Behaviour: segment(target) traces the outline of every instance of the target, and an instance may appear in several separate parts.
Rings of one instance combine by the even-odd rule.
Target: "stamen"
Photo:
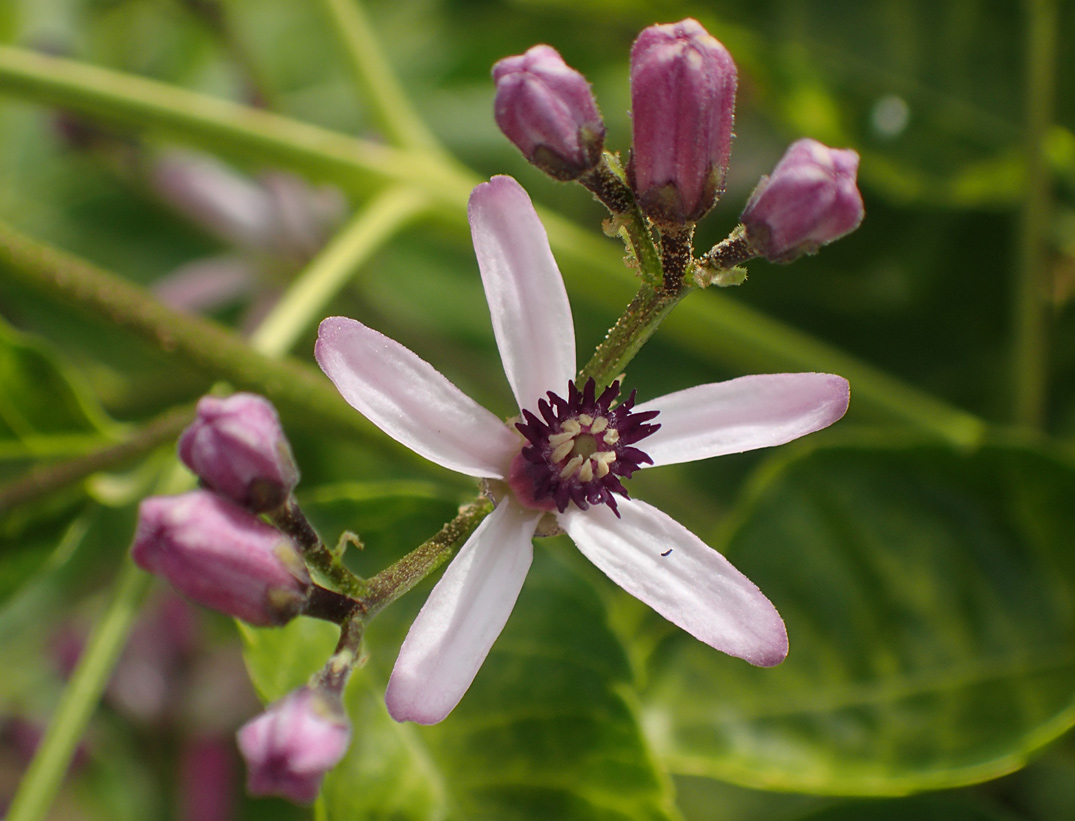
[[[630,498],[621,481],[652,460],[634,445],[657,429],[659,424],[646,424],[657,415],[657,411],[633,412],[634,393],[618,404],[619,384],[614,382],[598,395],[592,378],[582,388],[569,381],[566,399],[550,391],[537,405],[538,415],[524,408],[521,421],[515,425],[526,441],[513,464],[509,484],[523,504],[536,510],[548,510],[554,507],[563,513],[571,504],[583,510],[594,504],[606,504],[619,516],[615,497]]]
[[[572,441],[574,437],[578,434],[578,431],[572,432],[565,431],[560,433],[551,435],[548,438],[548,444],[554,448],[557,448],[564,443]]]
[[[606,477],[610,471],[611,466],[616,460],[616,454],[612,451],[599,451],[590,458],[596,463],[596,475],[598,479]]]
[[[584,483],[592,481],[594,477],[594,463],[592,458],[584,460],[578,472],[578,478]]]
[[[567,457],[571,453],[574,448],[574,440],[573,438],[563,442],[554,448],[550,457],[553,464],[558,463]]]
[[[583,457],[579,455],[576,455],[567,462],[561,470],[559,475],[561,479],[568,479],[576,472],[583,461]]]

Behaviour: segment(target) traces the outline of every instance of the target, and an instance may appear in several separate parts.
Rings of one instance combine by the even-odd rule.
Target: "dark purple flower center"
[[[618,515],[614,494],[630,498],[620,479],[629,477],[644,464],[652,464],[651,457],[633,445],[657,430],[660,424],[646,424],[658,415],[658,411],[634,412],[635,392],[618,405],[612,406],[619,394],[619,383],[615,382],[597,398],[595,382],[591,377],[581,391],[569,380],[566,400],[550,391],[537,405],[540,416],[528,410],[522,411],[524,421],[515,425],[527,441],[512,467],[509,483],[524,504],[540,509],[565,511],[571,502],[584,510],[593,504],[605,503]]]

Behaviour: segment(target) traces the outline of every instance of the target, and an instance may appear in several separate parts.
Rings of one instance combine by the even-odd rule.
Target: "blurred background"
[[[797,137],[857,149],[867,216],[859,231],[788,267],[754,261],[742,287],[688,297],[631,366],[629,384],[642,398],[756,371],[831,370],[852,380],[852,409],[840,424],[797,445],[638,475],[630,492],[658,505],[730,557],[772,599],[788,623],[792,655],[779,669],[756,670],[700,645],[618,591],[561,539],[541,541],[522,600],[471,691],[447,722],[432,728],[394,725],[383,710],[383,688],[398,646],[432,579],[376,620],[368,635],[369,662],[349,687],[355,749],[328,781],[317,818],[604,819],[1067,819],[1075,816],[1075,512],[1075,379],[1075,70],[1071,5],[1040,0],[663,2],[640,0],[366,0],[368,24],[410,102],[448,153],[480,177],[511,173],[565,230],[550,228],[574,311],[581,362],[634,293],[619,241],[601,235],[602,207],[581,187],[551,181],[529,165],[494,126],[490,65],[544,41],[590,79],[608,128],[608,148],[626,156],[630,143],[629,47],[643,26],[694,16],[733,53],[741,75],[728,192],[697,230],[699,253],[732,231],[750,190]],[[110,117],[110,102],[26,80],[39,52],[259,108],[373,143],[392,142],[352,71],[328,0],[0,0],[0,220],[139,286],[170,308],[249,334],[338,230],[382,192],[383,180],[233,139],[153,118]],[[43,484],[27,479],[125,441],[230,376],[40,287],[0,266],[0,808],[10,800],[94,624],[106,607],[132,536],[136,506],[174,460],[169,443]],[[184,603],[162,587],[150,594],[48,819],[286,819],[312,816],[282,801],[245,798],[234,729],[319,667],[335,639],[331,628],[301,620],[282,631],[256,631]],[[465,190],[385,233],[325,312],[356,317],[425,356],[469,394],[504,417],[512,413],[465,224]],[[277,403],[303,475],[299,499],[330,544],[347,528],[366,544],[350,556],[357,571],[373,574],[432,534],[475,489],[465,480],[310,411],[300,400]],[[311,364],[316,318],[292,351]]]

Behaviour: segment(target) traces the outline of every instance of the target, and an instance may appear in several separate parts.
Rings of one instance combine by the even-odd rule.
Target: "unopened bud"
[[[302,805],[315,801],[324,777],[343,757],[349,745],[351,729],[338,695],[328,690],[304,687],[288,694],[245,725],[238,731],[238,745],[248,765],[248,791],[255,796],[280,795]]]
[[[256,394],[238,393],[226,398],[206,396],[199,401],[195,420],[180,437],[178,448],[180,458],[210,489],[255,512],[263,512],[277,508],[286,501],[298,482],[299,474],[289,445],[272,404]]]
[[[643,211],[657,223],[678,224],[697,221],[711,209],[723,190],[730,156],[737,76],[736,66],[729,52],[695,20],[688,18],[678,23],[652,26],[642,31],[631,49],[631,86],[633,142],[628,176]]]
[[[801,139],[792,144],[769,176],[762,178],[749,200],[740,218],[746,232],[747,241],[754,252],[773,262],[789,262],[804,254],[813,254],[822,246],[855,230],[864,218],[864,204],[856,183],[859,155],[852,149],[831,149],[813,139]]]
[[[530,162],[557,180],[574,180],[598,164],[604,146],[605,128],[589,85],[584,76],[567,65],[556,50],[546,45],[536,45],[522,55],[505,58],[494,65],[492,73],[496,86],[494,109],[497,123],[501,130],[522,152]]]
[[[298,549],[290,539],[231,501],[203,489],[176,496],[149,497],[140,504],[138,525],[130,554],[140,568],[165,578],[178,591],[198,603],[258,626],[282,625],[298,614],[310,595],[311,581]]]

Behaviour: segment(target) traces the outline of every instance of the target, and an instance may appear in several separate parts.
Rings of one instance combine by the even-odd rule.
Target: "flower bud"
[[[280,625],[287,622],[303,608],[311,587],[310,578],[297,547],[290,539],[249,512],[224,498],[204,489],[176,496],[149,497],[140,504],[138,524],[131,553],[136,564],[143,569],[167,579],[174,588],[196,602],[258,626]]]
[[[256,394],[238,393],[226,398],[206,396],[198,402],[196,419],[180,437],[178,449],[180,458],[210,489],[255,512],[263,512],[277,508],[288,498],[298,482],[299,474],[289,445],[272,404]]]
[[[736,67],[730,53],[695,20],[688,18],[678,23],[652,26],[642,31],[631,49],[631,87],[633,143],[628,175],[643,211],[657,223],[676,224],[697,221],[709,211],[723,192],[731,146],[737,76]]]
[[[238,733],[238,745],[248,765],[248,792],[254,796],[281,795],[297,803],[306,804],[313,802],[318,794],[324,775],[342,759],[349,745],[351,729],[338,695],[326,690],[302,687],[269,706],[266,711],[243,726]]]
[[[554,178],[561,180],[574,180],[596,165],[602,153],[606,129],[585,76],[566,65],[556,50],[546,45],[536,45],[521,55],[506,58],[495,64],[492,71],[496,86],[494,109],[497,123],[501,130],[522,152],[530,162]]]
[[[864,218],[864,204],[856,183],[859,155],[852,149],[831,149],[812,139],[802,139],[792,143],[769,177],[763,176],[750,198],[740,218],[746,230],[746,239],[753,251],[773,262],[789,262],[804,254],[813,254],[822,246],[855,230]]]

